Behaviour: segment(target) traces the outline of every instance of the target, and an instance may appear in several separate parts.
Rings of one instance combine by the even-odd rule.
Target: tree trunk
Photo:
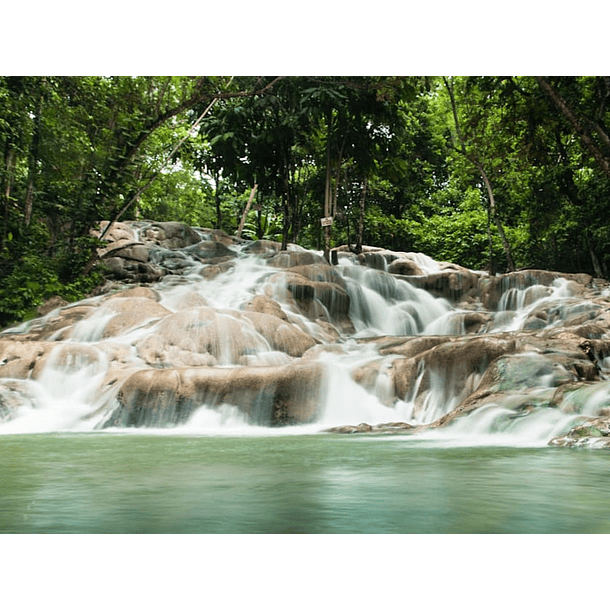
[[[589,230],[588,229],[584,231],[587,245],[591,259],[594,271],[595,276],[599,278],[603,278],[604,274],[598,258],[593,248],[593,247]]]
[[[511,248],[496,210],[495,201],[491,184],[485,171],[481,164],[477,164],[479,171],[480,172],[486,187],[489,199],[489,211],[495,223],[502,242],[503,249],[505,253],[507,262],[507,270],[511,272],[515,271],[515,267],[512,256]]]
[[[220,173],[218,170],[214,175],[214,180],[215,188],[214,193],[216,212],[216,216],[215,229],[221,229],[222,219],[221,203],[220,190]]]
[[[24,222],[25,226],[29,226],[32,214],[38,158],[39,154],[40,136],[40,128],[42,100],[42,94],[39,90],[36,104],[32,139],[29,152],[28,167],[27,189],[26,193],[24,211]]]
[[[236,236],[239,240],[241,237],[241,235],[246,218],[252,204],[258,185],[254,184],[250,194],[249,199],[245,208],[242,215],[238,230]]]
[[[324,207],[324,218],[328,218],[331,216],[332,196],[331,174],[330,157],[330,141],[327,145],[327,154],[326,173]],[[324,227],[324,257],[330,264],[330,255],[331,233],[332,225],[329,224]]]
[[[368,183],[366,176],[363,182],[362,187],[359,210],[359,215],[357,236],[356,249],[356,253],[358,254],[362,253],[363,239],[364,221],[365,205]]]
[[[7,144],[7,148],[5,154],[5,168],[6,168],[3,193],[3,221],[2,231],[0,234],[0,251],[4,249],[8,234],[9,215],[11,195],[12,185],[14,176],[15,158],[15,151],[10,144]]]
[[[283,251],[287,250],[289,239],[289,233],[291,222],[290,212],[289,195],[285,192],[282,198],[283,221],[282,226],[282,239],[281,250]]]
[[[493,245],[491,227],[491,210],[488,205],[487,214],[487,230],[489,253],[489,268],[488,272],[490,276],[495,276],[496,272],[493,251]]]

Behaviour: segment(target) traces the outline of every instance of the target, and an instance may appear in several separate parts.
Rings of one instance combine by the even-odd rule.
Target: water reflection
[[[0,530],[4,533],[511,533],[610,533],[610,491],[606,483],[610,468],[606,452],[526,448],[434,447],[407,440],[323,436],[217,437],[190,437],[93,434],[4,436],[0,448]]]

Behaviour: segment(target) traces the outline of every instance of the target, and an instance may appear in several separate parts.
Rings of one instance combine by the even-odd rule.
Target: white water
[[[429,423],[450,412],[466,394],[474,390],[483,375],[474,372],[463,387],[448,374],[431,374],[428,390],[416,400],[422,374],[402,400],[393,400],[391,382],[386,374],[395,356],[381,357],[373,345],[354,340],[378,336],[427,335],[459,335],[464,334],[463,311],[421,289],[384,272],[344,261],[335,268],[343,275],[351,301],[350,317],[356,332],[353,338],[342,336],[338,349],[329,349],[318,357],[326,369],[326,391],[319,420],[314,424],[275,429],[252,425],[235,405],[201,405],[186,423],[164,430],[139,429],[120,430],[124,433],[195,434],[308,434],[334,426],[364,422],[371,424],[400,421],[415,425]],[[92,315],[74,325],[69,341],[59,342],[36,381],[30,378],[24,385],[23,403],[13,418],[0,425],[2,434],[95,430],[117,403],[115,396],[121,381],[102,391],[109,368],[109,354],[120,358],[123,367],[136,369],[147,366],[135,349],[137,342],[154,335],[160,321],[153,319],[124,331],[123,335],[104,338],[105,328],[118,313],[100,306]],[[240,256],[231,269],[208,281],[199,275],[202,265],[194,262],[188,275],[168,277],[153,288],[160,293],[159,305],[172,312],[196,312],[189,307],[207,305],[226,326],[226,338],[217,345],[216,366],[229,367],[244,363],[250,366],[281,365],[293,360],[286,354],[273,349],[249,322],[238,321],[244,304],[260,293],[279,300],[281,293],[272,278],[280,271],[253,257]],[[499,444],[541,446],[565,429],[578,415],[548,408],[520,418],[507,404],[491,404],[445,428],[416,437],[452,444]],[[571,300],[568,283],[558,279],[552,287],[533,286],[525,289],[511,289],[504,294],[487,333],[519,330],[529,314],[542,303],[553,302],[559,307]],[[289,301],[279,301],[289,321],[323,342],[328,329],[304,317]],[[356,367],[379,361],[380,368],[374,387],[365,389],[351,378]],[[251,347],[238,363],[228,338],[238,323],[243,340]],[[585,411],[592,414],[610,401],[610,390],[604,385],[588,402]],[[416,254],[411,256],[427,274],[439,272],[439,264],[424,255]],[[85,344],[89,349],[80,356],[62,356],[62,344]],[[13,328],[13,332],[25,332],[39,321]],[[206,320],[193,318],[192,328],[206,327]],[[179,340],[174,350],[189,351]],[[545,390],[545,381],[540,379],[540,392]]]

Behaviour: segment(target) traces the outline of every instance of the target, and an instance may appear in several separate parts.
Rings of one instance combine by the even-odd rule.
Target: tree
[[[488,224],[487,228],[489,239],[489,274],[494,274],[493,250],[490,224],[494,223],[500,236],[505,254],[508,271],[515,271],[515,266],[511,249],[498,213],[490,176],[485,167],[486,164],[491,166],[501,160],[498,155],[487,151],[494,143],[489,132],[489,125],[492,121],[492,113],[482,113],[478,112],[481,108],[485,108],[485,103],[477,99],[478,103],[472,104],[473,93],[476,87],[470,86],[470,102],[466,108],[466,120],[468,127],[464,129],[456,99],[455,80],[444,78],[443,81],[449,97],[455,130],[454,149],[469,162],[477,171],[483,181],[488,197]]]

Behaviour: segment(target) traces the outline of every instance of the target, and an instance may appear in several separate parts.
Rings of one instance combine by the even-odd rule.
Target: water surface
[[[241,436],[198,436],[138,433],[49,433],[0,436],[0,532],[5,533],[121,533],[226,534],[317,533],[438,534],[461,533],[610,533],[610,456],[603,451],[540,447],[453,447],[419,439],[382,436],[337,436],[324,434]]]

